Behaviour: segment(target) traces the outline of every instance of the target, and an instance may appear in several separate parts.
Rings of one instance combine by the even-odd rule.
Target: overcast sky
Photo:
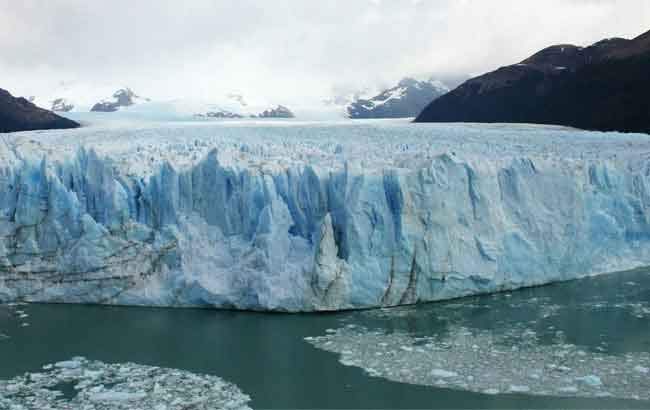
[[[17,94],[32,95],[61,81],[75,81],[79,83],[128,85],[140,94],[159,99],[179,97],[204,98],[235,91],[286,100],[308,97],[324,98],[333,91],[395,81],[406,75],[433,73],[444,78],[450,75],[478,74],[521,60],[541,48],[556,43],[586,45],[603,38],[617,36],[630,38],[650,29],[650,0],[330,0],[324,1],[294,0],[122,0],[100,1],[78,0],[0,0],[0,86]]]

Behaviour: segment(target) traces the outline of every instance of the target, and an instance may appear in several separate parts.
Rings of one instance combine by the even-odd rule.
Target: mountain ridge
[[[409,77],[404,77],[397,85],[382,91],[376,95],[366,98],[355,98],[346,108],[347,117],[354,119],[385,118],[406,118],[416,116],[425,106],[436,98],[448,91],[448,88],[438,81],[431,79],[422,81]]]
[[[147,98],[144,98],[139,96],[128,87],[117,90],[112,96],[111,99],[105,99],[95,104],[90,110],[92,112],[114,112],[124,107],[128,107],[136,104],[140,102],[146,102],[151,101]]]
[[[35,130],[74,128],[79,127],[79,124],[69,119],[57,115],[50,111],[38,107],[28,100],[22,97],[14,97],[7,91],[0,88],[0,133]]]
[[[586,129],[608,131],[650,132],[650,104],[647,100],[650,88],[647,74],[650,70],[650,31],[633,39],[613,38],[601,40],[587,47],[565,44],[555,45],[542,49],[519,63],[501,67],[494,71],[472,78],[430,104],[416,117],[415,122],[521,122],[571,126]]]

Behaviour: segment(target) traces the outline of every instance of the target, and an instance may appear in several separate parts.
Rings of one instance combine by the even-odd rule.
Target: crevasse
[[[120,174],[110,159],[98,156],[93,150],[80,149],[72,157],[52,163],[22,160],[0,169],[0,300],[171,306],[205,306],[242,309],[292,311],[316,311],[410,304],[566,280],[587,275],[650,265],[649,186],[650,163],[633,168],[608,160],[567,162],[521,157],[506,161],[484,160],[465,161],[450,153],[437,156],[424,167],[413,169],[388,168],[368,173],[349,167],[329,171],[299,164],[270,172],[221,165],[215,150],[193,165],[179,171],[167,161],[148,178]]]

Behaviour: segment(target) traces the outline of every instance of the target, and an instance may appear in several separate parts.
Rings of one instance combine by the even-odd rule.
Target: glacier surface
[[[587,132],[557,127],[519,125],[411,124],[404,121],[313,122],[250,121],[214,123],[156,123],[112,121],[74,130],[5,134],[0,142],[0,301],[33,301],[167,306],[207,306],[253,310],[312,311],[402,305],[535,285],[650,265],[650,139],[647,135]]]

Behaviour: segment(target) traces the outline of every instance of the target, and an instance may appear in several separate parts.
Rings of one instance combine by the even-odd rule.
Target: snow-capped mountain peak
[[[34,94],[35,98],[33,102],[39,107],[53,111],[64,112],[87,112],[99,104],[105,107],[114,106],[115,110],[120,108],[134,105],[149,101],[149,99],[141,97],[128,87],[125,87],[113,84],[93,84],[84,82],[72,81],[59,81],[50,88],[45,88]]]
[[[102,100],[94,105],[91,109],[91,111],[98,112],[114,112],[121,108],[130,106],[144,102],[149,102],[149,99],[138,96],[134,91],[127,87],[118,90],[114,92],[111,98]]]
[[[52,99],[50,110],[56,112],[69,112],[73,110],[75,108],[74,103],[65,98],[57,98],[53,100]]]
[[[404,77],[396,86],[386,89],[374,96],[367,98],[358,98],[353,101],[346,107],[347,113],[350,118],[386,118],[413,117],[420,113],[423,108],[433,100],[449,91],[449,88],[439,81],[434,79],[430,79],[421,81],[410,77]]]

